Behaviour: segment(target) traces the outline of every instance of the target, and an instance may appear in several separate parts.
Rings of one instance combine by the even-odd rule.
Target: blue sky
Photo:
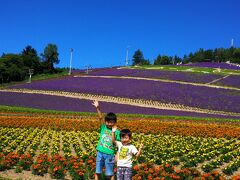
[[[234,45],[240,47],[240,25],[239,21],[240,15],[240,0],[234,0],[127,0],[53,0],[2,0],[0,10],[0,53],[19,53],[29,44],[41,54],[48,43],[53,43],[58,46],[60,63],[56,66],[61,67],[69,67],[70,48],[74,48],[73,57],[73,67],[78,68],[83,68],[87,65],[94,67],[105,67],[119,65],[124,65],[125,61],[127,45],[129,48],[129,59],[132,59],[134,52],[138,49],[142,50],[145,58],[151,61],[159,54],[164,55],[177,55],[182,57],[185,54],[196,51],[200,48],[209,49],[220,47],[226,48],[230,46],[230,42],[233,37]]]

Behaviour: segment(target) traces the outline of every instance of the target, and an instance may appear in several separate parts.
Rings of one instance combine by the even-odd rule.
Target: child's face
[[[131,139],[128,135],[123,136],[121,137],[121,141],[123,145],[126,145],[130,143]]]
[[[117,123],[110,121],[105,121],[107,128],[112,129],[112,127]]]

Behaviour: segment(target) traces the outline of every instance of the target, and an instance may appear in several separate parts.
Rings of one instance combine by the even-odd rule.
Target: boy
[[[103,121],[102,114],[100,110],[98,101],[93,101],[93,106],[95,106],[99,116],[100,120],[100,136],[97,147],[96,167],[96,169],[95,180],[99,180],[101,176],[103,167],[105,164],[106,170],[105,174],[109,179],[114,180],[114,163],[115,145],[113,144],[112,137],[112,127],[116,125],[117,121],[117,118],[115,114],[110,112],[105,117],[105,122]],[[118,131],[115,130],[116,139],[120,140],[120,133],[119,129]]]
[[[121,143],[120,141],[116,141],[115,136],[115,132],[117,131],[117,127],[115,125],[112,129],[112,139],[114,144],[118,147],[117,160],[117,180],[131,180],[132,178],[132,157],[134,154],[137,158],[140,155],[143,147],[143,146],[142,142],[138,151],[135,146],[130,144],[132,135],[131,131],[128,129],[124,129],[120,131]]]

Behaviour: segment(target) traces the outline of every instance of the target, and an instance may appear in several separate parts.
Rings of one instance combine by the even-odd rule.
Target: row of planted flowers
[[[177,135],[203,137],[214,137],[219,138],[223,137],[228,138],[240,138],[240,128],[239,123],[225,124],[210,122],[206,121],[206,123],[200,123],[192,121],[188,122],[174,121],[162,121],[158,119],[129,120],[127,120],[124,118],[119,118],[118,122],[119,128],[128,128],[137,133],[154,134]],[[25,116],[6,116],[2,115],[0,118],[0,126],[7,127],[28,127],[49,128],[57,130],[71,130],[92,131],[96,131],[99,127],[99,123],[97,117],[81,117],[78,119],[72,118],[61,118],[47,117]]]
[[[11,169],[14,165],[15,169],[15,172],[20,173],[24,170],[30,171],[31,170],[34,175],[38,175],[42,176],[48,172],[52,178],[62,179],[69,174],[74,179],[90,179],[94,178],[94,173],[96,165],[94,157],[90,156],[83,158],[77,156],[73,156],[68,158],[63,157],[57,154],[52,157],[47,156],[46,154],[42,154],[38,156],[37,160],[33,163],[33,158],[30,154],[26,154],[20,155],[16,153],[10,153],[5,156],[2,154],[0,154],[0,159],[1,161],[0,166],[0,170]],[[172,179],[227,179],[227,177],[216,171],[213,171],[209,173],[202,173],[196,169],[192,168],[186,168],[178,169],[170,164],[167,163],[160,165],[153,164],[152,162],[136,164],[133,167],[133,180],[147,179],[149,180]],[[237,180],[240,176],[236,175],[231,178]],[[115,171],[116,173],[116,166]]]
[[[34,163],[33,157],[29,154],[24,154],[20,155],[16,152],[12,152],[6,155],[0,153],[0,171],[3,171],[8,169],[15,168],[15,172],[20,174],[23,170],[27,170],[27,171],[31,170],[34,175],[38,175],[42,176],[47,173],[49,173],[50,174],[52,178],[62,179],[66,176],[67,172],[69,172],[72,178],[75,179],[84,179],[93,178],[94,174],[95,166],[95,159],[92,157],[83,158],[76,156],[72,156],[68,158],[63,157],[58,154],[56,154],[53,156],[49,156],[46,154],[40,154],[37,158],[35,162]]]
[[[182,168],[200,168],[206,172],[211,172],[212,170],[220,167],[222,172],[226,174],[231,174],[238,170],[240,161],[239,162],[240,154],[240,144],[238,139],[232,139],[228,140],[224,138],[214,139],[216,138],[191,137],[167,135],[153,135],[138,134],[134,133],[133,139],[132,143],[138,146],[140,140],[145,144],[145,148],[141,156],[138,160],[139,163],[151,162],[155,164],[167,164],[179,166]],[[60,154],[65,158],[69,158],[73,156],[77,156],[84,159],[90,156],[95,156],[96,152],[95,147],[98,141],[99,133],[95,131],[93,132],[71,131],[56,131],[51,129],[25,128],[14,128],[0,127],[0,153],[7,157],[12,152],[17,152],[20,156],[27,153],[34,157],[38,156],[38,154],[46,154],[51,157]],[[221,168],[222,164],[227,167],[225,169]]]
[[[240,145],[239,141],[235,139],[229,140],[222,138],[216,139],[212,138],[192,137],[174,136],[152,135],[135,134],[133,144],[137,144],[136,142],[140,141],[144,142],[145,146],[146,146],[141,158],[143,162],[146,161],[152,162],[156,164],[160,164],[169,163],[173,165],[181,165],[181,167],[197,167],[202,168],[203,171],[208,172],[214,169],[219,167],[225,163],[225,164],[231,161],[238,161],[240,156]],[[205,168],[205,164],[208,165],[216,161],[217,160],[219,164],[211,169]],[[198,165],[203,164],[202,167]],[[206,164],[205,161],[209,162]]]

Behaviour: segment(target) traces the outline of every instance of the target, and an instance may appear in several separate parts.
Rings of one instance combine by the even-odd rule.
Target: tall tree
[[[25,66],[29,69],[34,69],[34,72],[35,74],[41,71],[40,64],[40,59],[37,54],[37,51],[29,45],[24,48],[26,49],[23,49],[22,54],[23,62]]]
[[[133,65],[142,65],[144,61],[144,57],[142,52],[139,48],[137,51],[136,50],[133,56]]]
[[[236,48],[233,53],[233,58],[231,62],[235,63],[239,63],[240,65],[240,48]]]
[[[160,63],[162,65],[166,65],[171,63],[170,58],[170,57],[163,55],[165,56],[162,56]]]
[[[205,51],[204,52],[204,59],[209,61],[213,61],[214,59],[214,57],[213,50],[209,49]]]
[[[21,81],[25,79],[27,73],[27,69],[23,62],[21,54],[6,54],[0,59],[2,66],[1,68],[3,72],[1,75],[4,82],[17,81]]]
[[[141,65],[151,65],[150,60],[148,59],[146,59],[142,61]]]
[[[195,53],[194,54],[193,62],[203,62],[204,60],[204,50],[205,49],[201,48]]]
[[[8,76],[9,78],[9,72],[8,74],[7,68],[4,63],[3,60],[2,61],[0,57],[0,79],[1,79],[0,83],[2,84],[6,82],[7,82]]]
[[[223,48],[216,48],[214,51],[214,58],[216,62],[225,62],[226,60],[225,49]]]
[[[154,61],[154,65],[160,65],[161,60],[161,56],[160,53]]]
[[[34,48],[33,49],[31,45],[28,45],[24,48],[26,49],[23,49],[22,53],[23,55],[27,55],[36,57],[37,56],[37,52]]]
[[[48,70],[50,72],[54,72],[54,64],[57,64],[61,61],[58,58],[59,55],[57,46],[54,44],[49,44],[45,47],[44,52],[42,55],[44,59],[44,64]]]
[[[190,55],[188,55],[184,54],[183,59],[183,63],[189,63]],[[191,54],[191,53],[190,52],[190,54]]]

